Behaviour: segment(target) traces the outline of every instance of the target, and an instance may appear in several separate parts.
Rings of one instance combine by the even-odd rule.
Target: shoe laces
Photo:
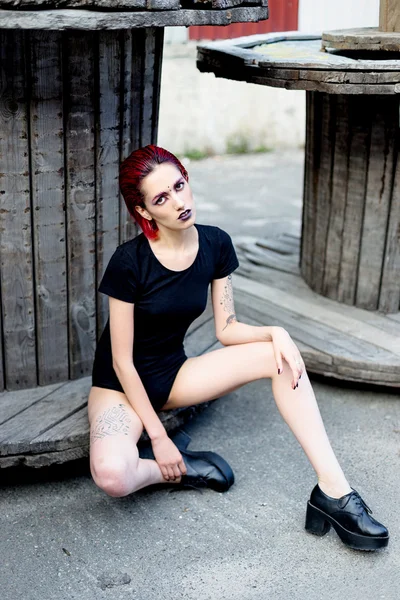
[[[356,504],[362,508],[365,509],[368,514],[372,514],[372,511],[360,495],[357,491],[353,490],[353,496],[355,499]]]

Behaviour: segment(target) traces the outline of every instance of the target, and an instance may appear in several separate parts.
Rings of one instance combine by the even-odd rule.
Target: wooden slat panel
[[[371,100],[369,96],[365,96],[361,106],[359,97],[349,99],[350,106],[349,119],[352,123],[349,153],[348,185],[344,226],[342,236],[342,253],[340,277],[338,289],[338,301],[354,305],[358,273],[359,253],[362,229],[362,218],[365,193],[371,129],[367,125],[365,116],[371,109]]]
[[[65,32],[66,72],[65,105],[66,166],[66,202],[68,258],[69,339],[70,377],[72,379],[91,373],[96,337],[95,290],[95,209],[94,96],[94,51],[96,40],[94,32]]]
[[[154,88],[153,95],[153,117],[152,122],[151,143],[157,144],[159,119],[159,110],[161,91],[161,81],[163,57],[164,35],[164,28],[157,28],[153,31],[155,32],[154,65],[154,73],[153,84]]]
[[[209,350],[217,341],[215,331],[214,319],[211,318],[196,330],[194,334],[186,338],[184,343],[185,351],[188,357],[197,356]]]
[[[32,76],[30,125],[31,129],[31,165],[35,268],[35,278],[37,314],[38,380],[40,386],[68,379],[68,331],[66,241],[64,202],[64,144],[63,121],[61,32],[38,32],[30,31],[31,71]]]
[[[337,299],[338,284],[340,269],[342,238],[344,223],[347,190],[348,168],[348,135],[349,130],[348,99],[344,96],[339,95],[336,100],[336,129],[334,159],[332,174],[331,208],[330,207],[328,229],[326,237],[326,248],[323,289],[321,293],[333,299]]]
[[[76,447],[89,447],[89,433],[90,427],[89,423],[87,405],[76,412],[47,430],[32,440],[30,445],[34,446],[35,453],[39,453],[51,451],[59,451]]]
[[[284,309],[292,310],[299,314],[307,315],[311,315],[316,323],[320,323],[333,328],[341,332],[347,336],[351,336],[369,343],[373,340],[374,345],[396,356],[400,356],[400,338],[395,335],[391,335],[365,322],[361,328],[355,312],[350,317],[348,311],[342,310],[342,312],[331,310],[331,304],[335,303],[326,299],[324,303],[311,303],[309,298],[305,295],[301,297],[298,294],[294,303],[293,294],[273,287],[263,285],[258,282],[247,279],[235,274],[234,287],[248,292],[250,296],[255,296],[267,300],[276,304]]]
[[[123,78],[122,83],[123,91],[121,101],[122,119],[121,117],[122,124],[120,146],[120,160],[121,162],[130,155],[133,150],[140,147],[140,96],[137,95],[137,88],[135,83],[142,67],[143,52],[140,48],[144,30],[139,28],[134,31],[128,29],[123,31],[123,42],[122,69]],[[122,194],[120,194],[119,214],[119,242],[120,244],[136,236],[138,230],[133,218],[130,215],[126,207]]]
[[[289,333],[298,339],[306,340],[307,344],[316,349],[334,356],[334,363],[370,369],[372,365],[378,370],[390,373],[399,362],[393,354],[386,350],[378,347],[368,341],[358,339],[333,327],[332,323],[326,324],[313,320],[312,313],[308,314],[281,307],[273,302],[251,296],[251,302],[249,302],[249,295],[238,290],[237,296],[239,308],[238,312],[247,316],[258,313],[257,318],[265,325],[278,325],[287,329]]]
[[[118,181],[120,156],[120,86],[122,51],[121,45],[123,32],[101,31],[99,37],[98,88],[96,95],[99,99],[98,126],[96,130],[96,221],[97,283],[101,280],[105,269],[112,255],[119,243],[119,185]],[[97,293],[97,341],[100,336],[108,317],[108,299],[106,295]]]
[[[371,310],[376,310],[379,305],[380,286],[387,228],[391,199],[394,150],[398,129],[399,106],[397,98],[387,97],[389,98],[376,98],[373,104],[371,116],[372,120],[371,140],[363,225],[361,242],[356,301],[356,305]]]
[[[389,342],[397,340],[400,336],[400,318],[390,314],[386,315],[373,311],[368,311],[351,306],[345,305],[329,299],[317,294],[311,290],[301,277],[281,271],[278,277],[275,270],[248,264],[241,260],[241,264],[234,276],[239,275],[261,283],[268,287],[274,288],[292,294],[292,297],[302,299],[307,303],[309,307],[325,308],[334,316],[335,314],[347,316],[354,320],[354,323],[358,322],[358,327],[363,328],[364,324],[374,327],[373,339],[376,345],[383,343],[386,349],[389,335]]]
[[[320,95],[322,118],[320,122],[316,121],[313,126],[320,130],[321,140],[321,145],[316,157],[319,162],[318,167],[318,185],[317,192],[318,200],[314,208],[315,212],[313,217],[315,222],[314,229],[313,254],[313,270],[311,282],[312,288],[318,293],[322,293],[324,277],[325,263],[325,252],[331,202],[331,189],[332,171],[335,143],[336,97],[324,93]]]
[[[395,172],[394,177],[391,208],[387,231],[382,274],[381,289],[379,301],[379,310],[386,312],[396,312],[400,310],[400,160],[399,149],[397,146]]]
[[[56,384],[39,387],[31,388],[23,390],[19,389],[14,391],[6,391],[0,394],[0,425],[39,401],[47,395],[58,389],[65,384],[56,383]]]
[[[148,28],[144,30],[144,42],[142,50],[143,54],[142,86],[141,107],[140,138],[140,146],[142,147],[151,143],[153,135],[153,116],[154,94],[157,90],[153,90],[155,61],[156,32],[156,28]]]
[[[380,0],[380,4],[379,25],[380,30],[384,32],[400,32],[400,5],[398,0]]]
[[[3,335],[6,388],[9,390],[32,387],[37,384],[35,338],[34,277],[32,250],[31,207],[29,171],[29,135],[26,87],[27,83],[25,57],[27,53],[25,38],[25,32],[0,30],[0,51],[2,78],[1,86],[0,109],[1,126],[0,131],[0,244],[1,296],[3,319]]]
[[[90,387],[90,378],[84,380],[87,385],[82,386],[82,379],[67,383],[6,422],[0,429],[0,455],[28,452],[31,446],[31,442],[50,428],[61,422],[85,406]]]
[[[319,134],[317,124],[321,117],[321,108],[320,95],[313,92],[306,92],[306,136],[305,159],[304,188],[302,215],[301,250],[300,258],[301,262],[301,272],[306,281],[310,282],[312,278],[313,255],[314,253],[315,224],[314,215],[316,211],[317,197],[318,175],[317,165],[315,163],[319,154],[318,149],[320,146]]]

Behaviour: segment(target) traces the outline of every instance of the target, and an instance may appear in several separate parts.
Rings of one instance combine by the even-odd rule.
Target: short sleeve
[[[105,271],[97,291],[115,298],[130,303],[135,303],[138,295],[138,283],[137,278],[132,260],[126,252],[121,248],[117,247],[108,264]]]
[[[219,251],[217,254],[218,258],[214,274],[214,279],[224,278],[229,275],[240,265],[230,236],[228,233],[217,227],[217,237],[219,241]]]

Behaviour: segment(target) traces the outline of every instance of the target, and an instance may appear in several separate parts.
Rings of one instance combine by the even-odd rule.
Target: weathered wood
[[[5,391],[0,394],[0,405],[1,409],[0,414],[0,425],[3,425],[7,421],[19,413],[41,400],[48,395],[62,387],[62,383],[43,386],[39,386],[35,388],[11,391]]]
[[[384,263],[383,255],[391,210],[395,210],[396,202],[392,182],[392,175],[398,152],[397,122],[398,104],[396,98],[373,96],[343,96],[338,105],[336,97],[317,94],[311,107],[312,97],[307,96],[307,119],[314,121],[308,124],[305,165],[306,170],[303,215],[301,271],[306,281],[316,292],[345,303],[373,310],[388,305],[378,299],[385,293],[382,278]],[[400,268],[397,254],[390,250],[390,256],[394,258],[394,274]],[[400,304],[392,304],[390,311],[397,312]],[[314,150],[310,154],[307,149],[312,143]],[[394,287],[400,287],[399,281],[395,279]],[[312,131],[319,132],[312,137]]]
[[[398,52],[400,49],[400,36],[395,33],[389,33],[373,27],[369,28],[349,29],[323,32],[321,45],[322,49],[333,49],[341,51],[375,51]]]
[[[400,6],[398,0],[380,0],[379,27],[381,31],[386,32],[400,32]]]
[[[390,350],[390,346],[400,335],[400,313],[392,314],[386,314],[375,311],[367,311],[353,306],[345,305],[314,293],[301,277],[280,270],[278,278],[276,270],[255,265],[247,262],[246,258],[238,252],[240,267],[236,273],[251,280],[257,281],[262,284],[291,294],[293,298],[299,297],[304,299],[310,307],[315,307],[329,310],[331,314],[346,315],[354,321],[354,327],[358,321],[361,328],[364,323],[374,327],[374,342]],[[386,345],[389,340],[389,346]]]
[[[385,250],[383,259],[382,272],[381,289],[379,301],[379,310],[390,313],[395,312],[400,309],[400,204],[400,156],[397,150],[395,170],[391,197],[392,201],[386,236]]]
[[[389,213],[392,201],[396,202],[392,187],[393,177],[394,157],[398,136],[398,128],[399,108],[398,103],[391,102],[391,98],[381,98],[377,103],[376,98],[371,108],[371,136],[369,154],[369,165],[367,177],[361,243],[359,251],[358,278],[355,302],[357,306],[371,310],[378,310],[381,291],[382,268],[388,224]],[[396,313],[399,305],[395,307]]]
[[[126,113],[122,110],[120,92],[122,49],[122,40],[123,32],[101,31],[99,35],[98,89],[95,93],[98,100],[98,125],[95,132],[96,160],[96,173],[95,177],[96,193],[96,246],[97,288],[106,267],[115,249],[119,244],[119,187],[118,183],[120,156],[120,115]],[[108,316],[109,299],[105,294],[97,293],[97,342],[105,326]],[[130,105],[126,105],[126,112],[130,113]]]
[[[123,90],[122,103],[123,108],[120,153],[120,163],[135,149],[141,146],[137,142],[140,135],[140,125],[141,95],[134,83],[136,78],[140,77],[140,73],[142,68],[143,46],[143,41],[144,29],[134,32],[130,30],[123,31],[123,52],[122,75]],[[129,213],[121,193],[119,196],[119,243],[123,243],[137,234],[137,229],[133,218]],[[138,40],[136,44],[134,40]]]
[[[322,294],[333,299],[337,299],[338,287],[340,272],[342,241],[342,234],[344,225],[347,191],[349,148],[348,140],[349,126],[349,104],[345,97],[339,95],[336,100],[336,124],[335,144],[333,152],[333,162],[332,169],[330,210],[327,216],[328,226],[326,237],[326,242],[324,272],[322,287]],[[315,203],[318,198],[314,198]]]
[[[336,127],[336,98],[326,94],[315,94],[315,104],[320,103],[320,106],[315,108],[315,116],[321,116],[321,120],[314,123],[316,134],[315,158],[313,166],[313,177],[318,173],[318,179],[315,191],[317,197],[314,202],[314,213],[312,217],[315,222],[313,229],[314,231],[311,281],[307,281],[317,293],[322,293],[323,289],[325,265],[326,240],[327,236],[331,201],[331,173],[334,155]]]
[[[0,10],[0,29],[31,29],[58,30],[71,29],[86,30],[118,30],[135,28],[201,25],[225,25],[238,22],[256,22],[268,18],[268,8],[263,6],[245,6],[226,9],[203,9],[199,10],[187,9],[164,11],[143,12],[139,11],[123,12],[108,12],[78,9],[60,9],[35,11],[19,10]]]
[[[91,373],[96,339],[96,321],[95,300],[93,292],[95,288],[95,179],[94,126],[94,57],[95,39],[93,33],[69,32],[64,46],[65,58],[67,59],[66,80],[68,101],[64,104],[65,108],[66,195],[68,274],[69,334],[69,358],[70,378],[74,379]]]
[[[64,149],[62,83],[62,57],[60,39],[60,34],[56,32],[33,32],[29,34],[30,66],[32,77],[30,108],[30,130],[32,205],[33,239],[40,241],[34,244],[37,321],[37,332],[38,382],[40,386],[68,379],[68,332],[66,230],[64,204]]]
[[[261,251],[255,244],[241,243],[239,247],[249,261],[255,264],[268,267],[273,268],[291,273],[298,271],[298,257],[293,257],[293,255],[279,256],[273,251],[267,248]]]
[[[179,10],[181,6],[179,0],[0,0],[0,7],[9,9],[14,8],[45,9],[80,8],[89,9],[87,8],[122,10],[131,10],[135,9],[148,10]]]
[[[312,315],[315,322],[331,327],[347,335],[351,334],[355,338],[370,343],[372,339],[374,346],[384,349],[391,353],[396,357],[400,357],[400,339],[396,336],[385,333],[367,322],[361,327],[358,319],[345,311],[346,306],[341,306],[342,312],[331,311],[331,304],[337,304],[333,301],[326,299],[325,303],[321,304],[316,302],[310,303],[310,299],[313,295],[305,295],[295,297],[286,291],[266,286],[261,283],[245,278],[239,274],[235,276],[234,288],[245,290],[249,294],[274,303],[284,309],[293,310],[294,303],[298,314]],[[400,371],[396,374],[400,379]]]
[[[29,170],[29,136],[27,94],[27,76],[25,59],[27,48],[24,31],[14,32],[0,31],[0,52],[2,71],[0,106],[0,241],[1,293],[5,376],[5,381],[0,382],[1,390],[5,387],[10,390],[22,387],[31,387],[37,384],[36,372],[34,282],[34,272],[32,246],[30,183]]]

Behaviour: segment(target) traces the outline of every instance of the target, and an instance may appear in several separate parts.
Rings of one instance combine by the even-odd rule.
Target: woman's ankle
[[[318,485],[322,491],[328,496],[334,498],[340,498],[345,495],[353,491],[349,484],[345,478],[335,481],[326,479],[321,477],[322,478],[318,478]]]

